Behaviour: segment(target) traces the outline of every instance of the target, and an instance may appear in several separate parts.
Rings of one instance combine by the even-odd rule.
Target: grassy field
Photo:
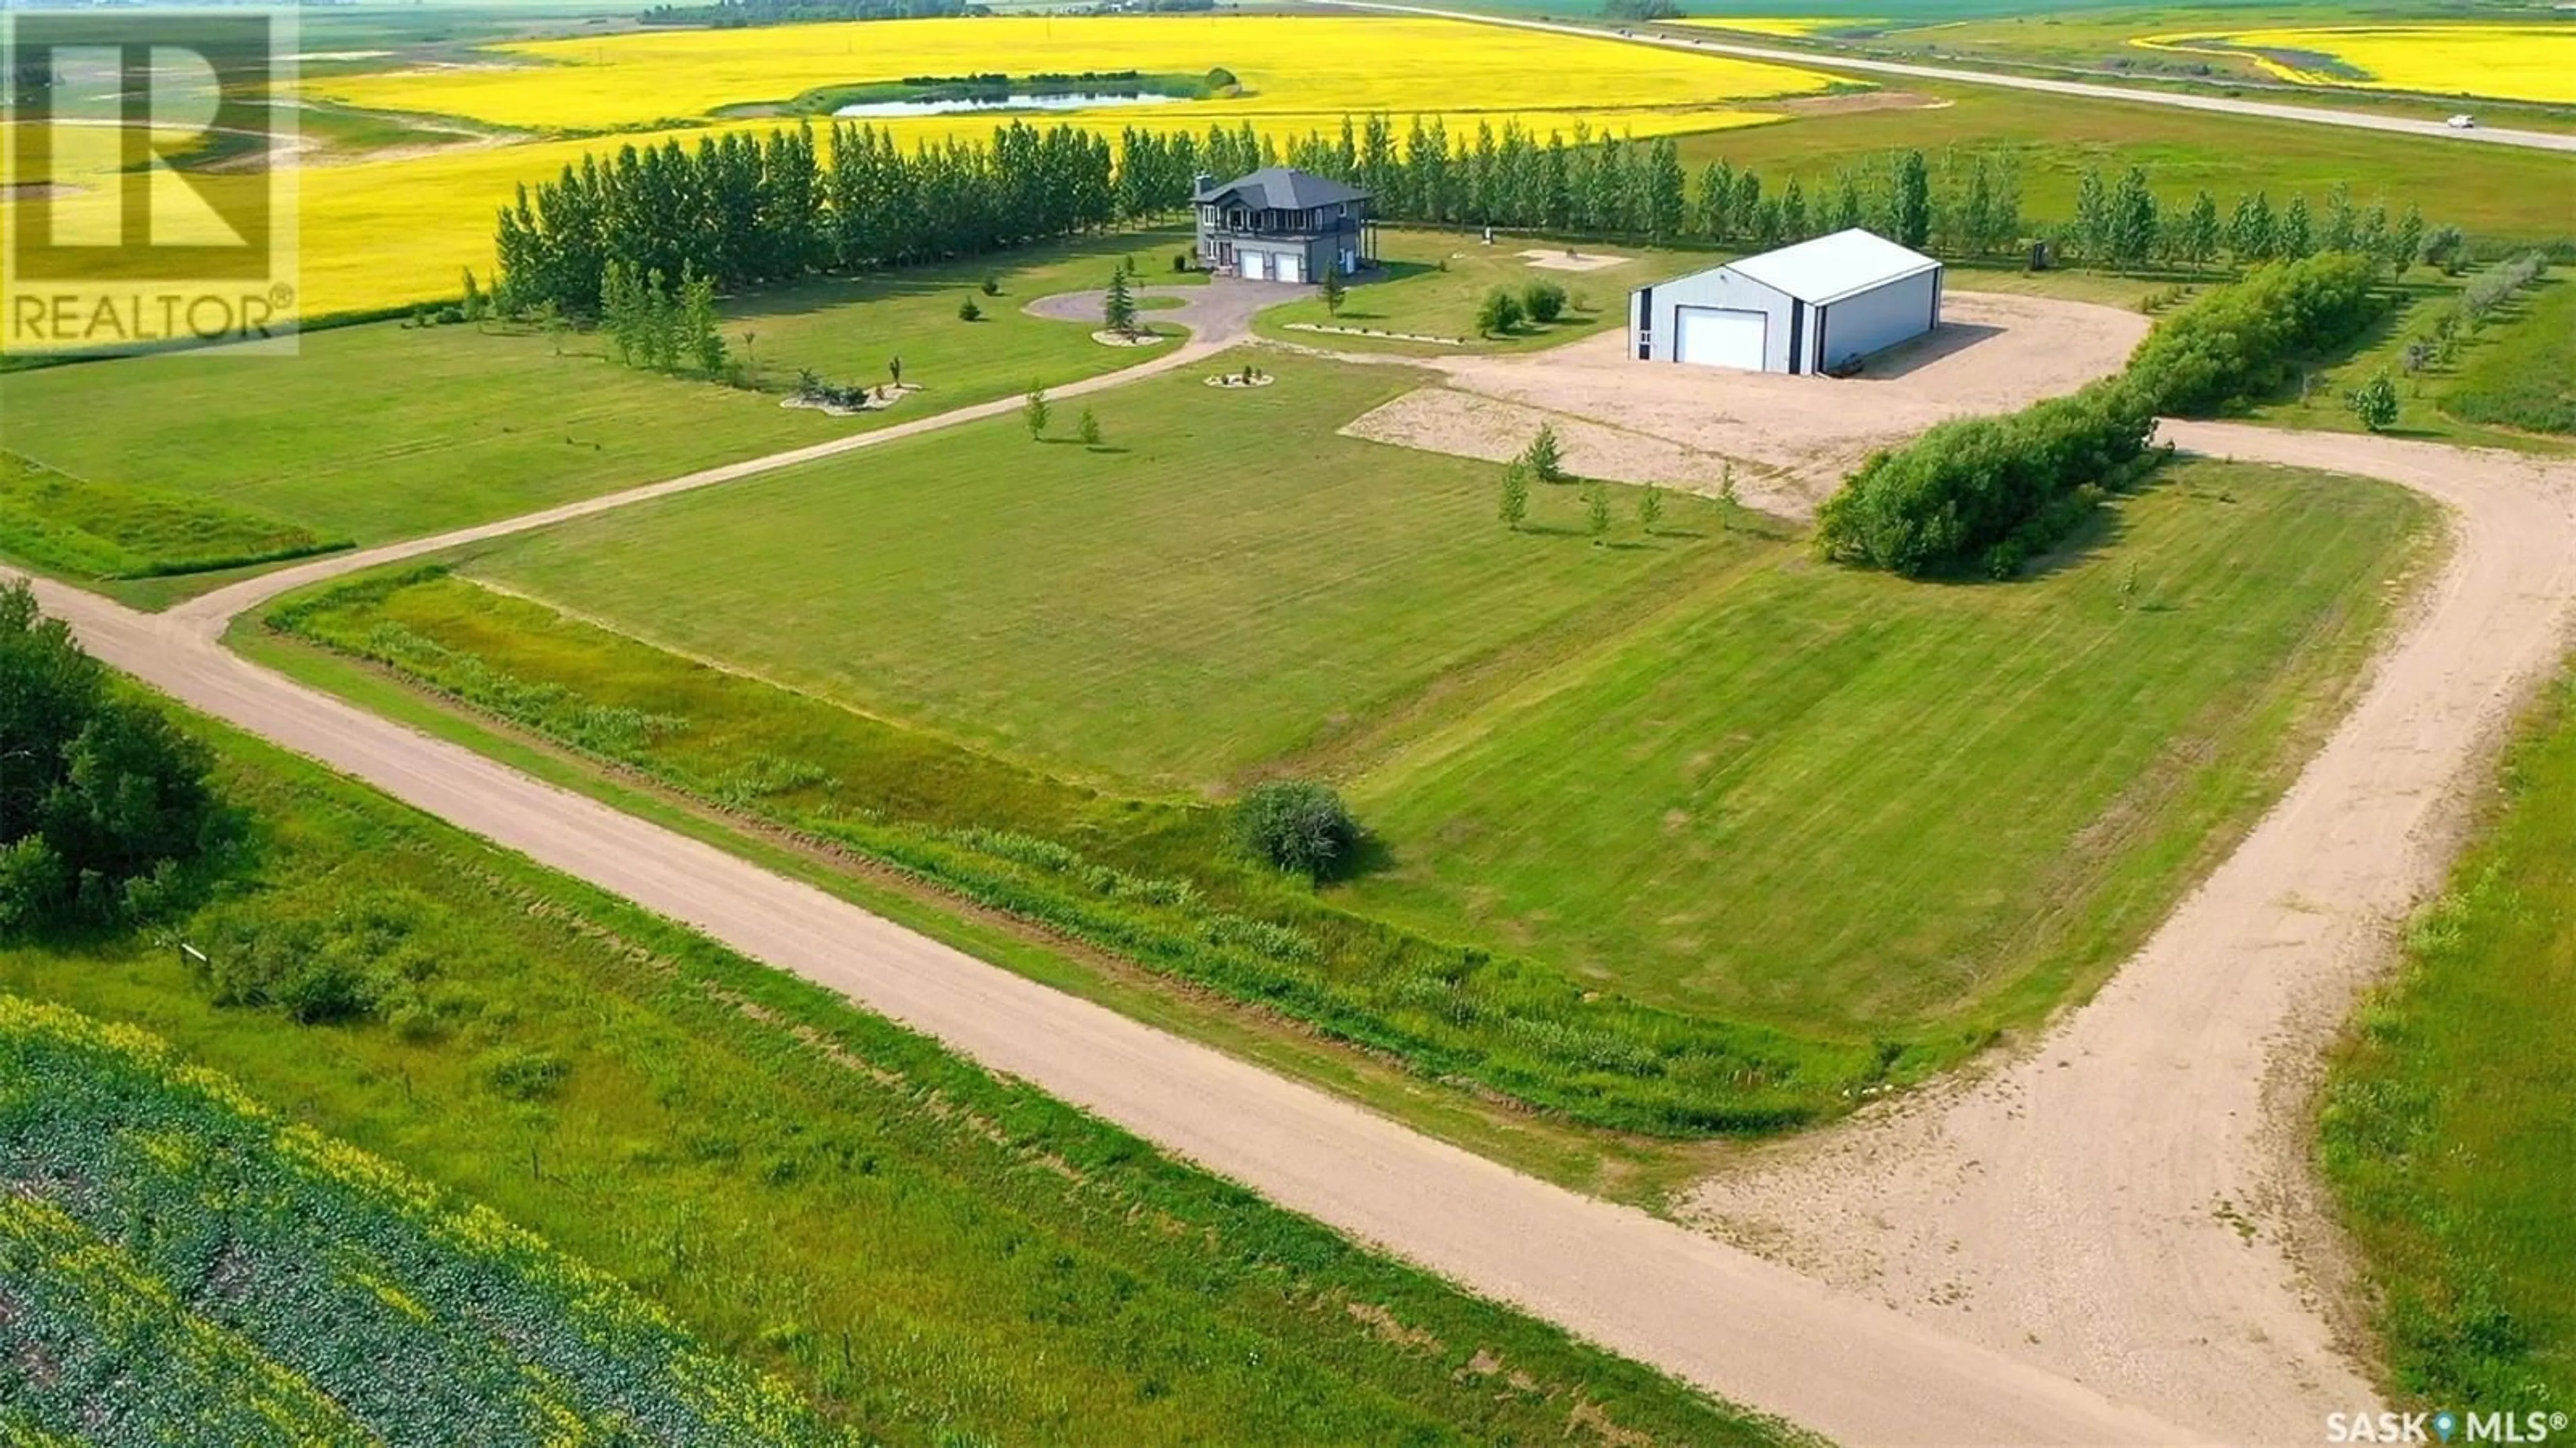
[[[1493,467],[1337,436],[1336,427],[1425,380],[1414,372],[1260,355],[1277,384],[1245,393],[1207,388],[1197,373],[1152,378],[1094,401],[1107,445],[1086,450],[1059,417],[1056,440],[1032,444],[1016,419],[965,426],[939,436],[499,545],[474,561],[473,574],[608,619],[662,646],[715,658],[1077,778],[1185,793],[1222,790],[1417,697],[1437,680],[1580,615],[1608,621],[1652,605],[1677,574],[1718,563],[1741,547],[1705,524],[1634,550],[1591,549],[1580,537],[1506,533],[1496,522]],[[1571,535],[1580,509],[1567,489],[1549,489],[1537,521]]]
[[[1178,234],[1151,230],[962,263],[782,289],[727,309],[727,343],[755,367],[767,393],[649,374],[608,361],[604,337],[460,325],[414,329],[389,322],[312,333],[294,356],[161,355],[0,374],[9,449],[64,474],[278,518],[318,535],[369,543],[452,528],[791,447],[1129,365],[1137,354],[1092,343],[1086,326],[1025,316],[1020,306],[1039,295],[1103,285],[1121,256],[1166,268]],[[919,391],[891,409],[843,419],[777,405],[800,367],[840,382],[880,382],[896,355]],[[972,325],[957,319],[957,302],[973,295],[987,315]],[[999,297],[979,293],[987,274],[1000,280]],[[165,531],[197,527],[174,513]],[[31,549],[14,556],[47,567]]]
[[[822,989],[767,971],[280,754],[214,730],[223,787],[252,819],[254,878],[230,891],[228,939],[287,934],[320,955],[380,958],[368,932],[397,931],[403,1004],[385,1020],[302,1027],[271,1008],[215,1005],[170,949],[140,939],[0,950],[0,986],[114,1022],[141,1024],[262,1100],[295,1103],[295,1119],[485,1204],[623,1282],[704,1341],[774,1373],[862,1441],[895,1443],[1397,1441],[1483,1443],[1564,1438],[1573,1402],[1577,1442],[1767,1444],[1783,1436],[1663,1379],[1342,1241],[1023,1087],[1000,1082]],[[187,932],[221,948],[204,919]]]
[[[1647,247],[1578,245],[1500,235],[1488,247],[1473,233],[1387,229],[1379,236],[1383,270],[1353,283],[1337,317],[1315,297],[1264,311],[1256,323],[1261,335],[1311,346],[1430,355],[1468,351],[1536,349],[1626,323],[1628,293],[1637,285],[1713,265],[1717,256]],[[1506,338],[1484,338],[1477,333],[1476,314],[1483,297],[1497,286],[1517,294],[1532,281],[1554,282],[1568,293],[1568,310],[1556,324],[1528,324]],[[1597,271],[1580,271],[1538,266],[1520,254],[1526,250],[1595,252],[1624,259]],[[1348,327],[1463,339],[1466,347],[1429,345],[1384,338],[1300,330],[1287,324]]]
[[[2333,1063],[2323,1102],[2320,1152],[2366,1266],[2390,1380],[2405,1399],[2434,1408],[2473,1402],[2481,1411],[2576,1409],[2576,1233],[2576,1179],[2565,1169],[2576,1153],[2576,862],[2576,688],[2562,680],[2526,726],[2480,836],[2455,867],[2446,893],[2413,924],[2399,972],[2365,1001]]]
[[[1927,587],[1780,558],[1677,598],[1651,623],[1526,680],[1509,695],[1369,768],[1353,792],[1394,863],[1348,888],[1351,904],[1441,936],[1498,940],[1657,1004],[1848,1034],[2030,1020],[2110,966],[2289,777],[2284,739],[2315,736],[2385,617],[2383,588],[2424,510],[2394,489],[2251,467],[2191,463],[2120,508],[2066,566],[2016,588]]]
[[[2466,422],[2576,438],[2576,284],[2563,275],[2545,279],[2526,297],[2507,306],[2520,314],[2500,320],[2501,333],[2490,345],[2473,347],[2439,400],[2443,411]]]
[[[2565,450],[2565,434],[2576,434],[2576,399],[2568,379],[2576,377],[2576,285],[2562,276],[2546,276],[2505,303],[2473,332],[2465,335],[2451,361],[2432,360],[2411,373],[2404,364],[2409,345],[2432,338],[2436,319],[2451,309],[2463,282],[2418,268],[2403,288],[2403,301],[2353,348],[2316,364],[2302,394],[2294,390],[2261,404],[2250,416],[2253,420],[2312,430],[2361,431],[2363,426],[2344,401],[2350,392],[2384,371],[2397,385],[2401,410],[2391,433],[2467,445],[2543,451]]]
[[[9,1283],[11,1364],[0,1372],[10,1427],[90,1441],[435,1445],[535,1440],[552,1435],[798,1445],[824,1441],[822,1425],[783,1384],[705,1351],[631,1291],[475,1205],[257,1105],[232,1082],[187,1063],[150,1035],[0,993],[0,1164],[17,1188],[0,1199],[0,1272]]]
[[[1388,370],[1293,362],[1257,398],[1314,447],[1262,471],[1233,466],[1232,397],[1179,377],[1138,385],[1108,422],[1119,455],[1030,442],[1007,421],[872,456],[864,481],[828,464],[715,510],[681,500],[481,551],[466,570],[540,602],[497,601],[446,576],[349,590],[289,611],[291,627],[538,733],[1130,958],[1590,1121],[1675,1133],[1775,1125],[1834,1110],[1856,1088],[1925,1071],[2088,986],[2278,789],[2360,665],[2425,516],[2403,493],[2364,483],[2197,463],[2116,509],[2102,531],[2036,580],[2008,588],[1928,588],[1821,569],[1693,498],[1644,536],[1617,492],[1612,547],[1588,546],[1572,490],[1543,489],[1535,528],[1515,535],[1492,520],[1492,470],[1348,443],[1330,428],[1408,383]],[[1235,862],[1205,793],[1282,771],[1334,778],[1357,800],[1375,841],[1360,875],[1309,898]],[[1870,799],[1841,838],[1814,839],[1818,792]]]
[[[1943,103],[1936,108],[1865,111],[1800,118],[1780,125],[1684,139],[1683,160],[1693,170],[1720,156],[1757,168],[1774,188],[1793,170],[1813,185],[1840,166],[1876,162],[1891,148],[1988,149],[2017,156],[2024,216],[2059,220],[2071,215],[2077,179],[2088,166],[2114,175],[2134,163],[2146,167],[2160,199],[2187,206],[2195,190],[2206,188],[2227,207],[2241,194],[2264,189],[2277,207],[2302,190],[2316,206],[2333,183],[2348,181],[2363,204],[2384,196],[2396,213],[2417,204],[2429,221],[2456,223],[2480,239],[2537,243],[2571,236],[2565,159],[2556,153],[2495,146],[2464,148],[2457,143],[2113,102],[2080,103],[1987,87],[1908,82],[1904,89]]]

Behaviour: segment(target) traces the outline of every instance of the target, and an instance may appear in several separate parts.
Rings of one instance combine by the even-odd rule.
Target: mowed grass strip
[[[1829,1033],[1904,1034],[2029,1022],[2108,969],[2282,787],[2367,657],[2428,511],[2399,489],[2353,479],[2193,461],[2112,507],[2100,531],[2036,579],[2004,586],[1926,586],[1789,557],[1716,583],[1649,625],[1543,675],[1355,781],[1352,793],[1392,864],[1347,886],[1347,903],[1446,938],[1494,939],[1655,1004]]]
[[[893,1444],[1402,1442],[1717,1445],[1792,1442],[1795,1436],[1342,1239],[1033,1090],[995,1078],[828,990],[743,961],[704,940],[227,730],[197,722],[218,749],[220,786],[247,814],[252,845],[220,908],[235,927],[301,931],[334,959],[359,961],[386,916],[413,923],[401,964],[408,1004],[393,1022],[300,1027],[272,1009],[215,1006],[169,948],[140,937],[0,950],[0,988],[146,1028],[298,1119],[478,1201],[630,1285],[703,1341],[778,1374],[858,1440]],[[542,1090],[502,1068],[542,1061]]]
[[[323,537],[304,527],[242,507],[209,499],[70,476],[8,452],[0,452],[0,554],[49,572],[91,579],[129,579],[168,576],[284,560],[346,546],[346,540]]]
[[[1266,337],[1339,350],[1388,351],[1427,355],[1544,348],[1625,323],[1631,289],[1716,264],[1717,255],[1651,247],[1563,242],[1501,235],[1488,246],[1474,233],[1387,229],[1379,237],[1382,268],[1353,280],[1338,314],[1309,294],[1263,313],[1257,327]],[[1532,282],[1551,282],[1565,292],[1566,308],[1554,324],[1527,323],[1504,337],[1480,337],[1476,323],[1480,303],[1497,287],[1518,296]],[[1340,327],[1458,339],[1464,346],[1413,343],[1398,339],[1306,330],[1302,327]],[[1572,255],[1615,260],[1592,271],[1536,264],[1524,251],[1541,251],[1560,261]]]
[[[1584,613],[1608,631],[1696,570],[1723,566],[1747,544],[1722,533],[1712,503],[1675,496],[1665,536],[1620,549],[1588,547],[1573,487],[1540,488],[1530,532],[1511,533],[1497,521],[1498,471],[1490,465],[1344,438],[1337,427],[1429,379],[1406,368],[1352,366],[1258,353],[1274,384],[1244,391],[1209,388],[1196,370],[1155,378],[1087,400],[1106,432],[1101,449],[1072,442],[1072,417],[1058,415],[1050,441],[1033,443],[1016,418],[980,423],[708,493],[631,509],[501,545],[469,562],[467,572],[689,655],[711,658],[1075,778],[1150,791],[1220,790],[1398,707],[1443,677]],[[1240,354],[1210,361],[1209,373],[1240,368]]]
[[[304,334],[291,356],[209,352],[138,357],[0,374],[8,448],[51,469],[263,512],[321,535],[368,544],[464,526],[797,446],[1130,365],[1146,354],[1092,343],[1087,325],[1024,316],[1020,305],[1042,294],[1105,285],[1119,259],[1135,251],[1141,268],[1166,257],[1173,234],[1152,232],[773,292],[729,308],[724,327],[729,349],[754,365],[766,392],[661,376],[615,364],[599,334],[546,335],[525,327],[363,325]],[[801,367],[839,383],[883,383],[896,356],[918,392],[892,408],[844,419],[778,405]],[[972,295],[986,318],[960,322],[957,303]],[[1001,296],[981,295],[985,275],[1001,281]]]
[[[2576,962],[2576,682],[2561,681],[2525,726],[2481,836],[2456,865],[2446,893],[2413,924],[2398,973],[2364,1001],[2332,1063],[2321,1116],[2321,1161],[2341,1200],[2372,1287],[2389,1378],[2407,1400],[2433,1408],[2468,1402],[2487,1412],[2576,1406],[2576,1194]]]

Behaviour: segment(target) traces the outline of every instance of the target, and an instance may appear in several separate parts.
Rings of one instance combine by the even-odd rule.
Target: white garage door
[[[1680,362],[1758,370],[1763,367],[1768,320],[1764,312],[1684,306],[1677,308],[1674,356]]]
[[[1246,250],[1240,253],[1240,270],[1243,277],[1252,280],[1268,280],[1270,255],[1264,252]]]
[[[1304,273],[1305,256],[1301,253],[1280,253],[1278,257],[1279,268],[1278,281],[1302,284],[1306,279]]]

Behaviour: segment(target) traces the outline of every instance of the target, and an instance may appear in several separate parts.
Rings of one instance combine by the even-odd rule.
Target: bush
[[[569,1073],[567,1062],[553,1053],[518,1047],[502,1047],[484,1055],[477,1064],[484,1084],[496,1094],[514,1101],[533,1102],[556,1096]]]
[[[970,323],[979,321],[983,315],[982,310],[973,297],[969,296],[961,301],[957,310],[959,320]]]
[[[2359,254],[2334,252],[2259,267],[2237,283],[2214,289],[2163,318],[2130,357],[2127,375],[2161,412],[2202,417],[2237,407],[2286,383],[2298,360],[2356,335],[2385,308],[2386,299],[2376,288],[2376,263]]]
[[[1517,296],[1505,288],[1495,287],[1487,293],[1477,312],[1476,325],[1480,335],[1488,337],[1504,336],[1517,329],[1523,318],[1522,304]]]
[[[1279,869],[1318,879],[1329,878],[1336,868],[1347,864],[1361,834],[1345,803],[1331,787],[1311,781],[1282,781],[1255,786],[1235,807],[1237,838],[1247,852]]]
[[[1540,324],[1552,324],[1562,316],[1567,306],[1567,292],[1560,284],[1544,279],[1535,279],[1522,286],[1519,299],[1522,310],[1531,321]]]
[[[981,280],[980,289],[983,295],[990,297],[999,295],[1001,287],[998,275],[988,274]]]
[[[2100,380],[2068,397],[2045,401],[2014,415],[1957,419],[1934,426],[1907,446],[1873,455],[1819,511],[1817,545],[1831,559],[1915,577],[1976,562],[1992,573],[2009,574],[2088,513],[2104,487],[2125,483],[2130,465],[2145,454],[2155,413],[2144,391],[2123,378]]]

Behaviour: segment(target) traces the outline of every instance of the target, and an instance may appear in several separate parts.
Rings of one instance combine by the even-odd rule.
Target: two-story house
[[[1291,168],[1268,167],[1219,186],[1203,175],[1195,188],[1198,263],[1211,272],[1253,279],[1305,284],[1319,279],[1329,267],[1349,275],[1376,263],[1376,226],[1371,218],[1372,194],[1339,181]]]

